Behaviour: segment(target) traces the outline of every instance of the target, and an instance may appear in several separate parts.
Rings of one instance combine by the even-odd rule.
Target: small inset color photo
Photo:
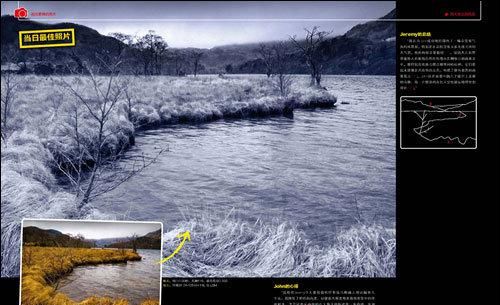
[[[73,305],[81,304],[104,305],[159,305],[161,296],[161,250],[162,224],[157,222],[94,221],[90,220],[54,220],[24,219],[22,223],[20,305],[50,304]]]

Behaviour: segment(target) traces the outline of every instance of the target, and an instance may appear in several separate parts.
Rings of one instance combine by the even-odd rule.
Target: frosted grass
[[[186,230],[191,230],[191,238],[176,256],[163,265],[163,276],[168,277],[361,277],[394,277],[396,265],[396,247],[395,230],[376,225],[359,224],[341,232],[336,237],[332,246],[324,247],[314,245],[305,238],[303,233],[292,225],[287,223],[266,224],[259,222],[252,225],[235,219],[226,219],[221,222],[212,221],[207,218],[188,221],[178,224],[176,228],[164,234],[164,254],[168,255],[178,246],[179,240],[174,236]]]

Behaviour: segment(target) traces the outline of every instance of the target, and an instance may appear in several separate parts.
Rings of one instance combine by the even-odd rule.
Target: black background
[[[399,150],[399,133],[397,137],[397,277],[393,279],[298,279],[286,281],[297,283],[303,288],[350,289],[366,289],[375,290],[378,304],[499,304],[499,230],[499,138],[499,87],[498,8],[495,1],[483,2],[483,22],[402,22],[397,24],[397,31],[430,31],[434,33],[454,33],[458,36],[472,34],[480,40],[479,57],[479,85],[475,88],[453,89],[453,92],[432,90],[414,92],[414,95],[478,95],[478,148],[474,150]],[[273,288],[274,283],[285,282],[275,279],[234,279],[228,284],[229,288],[205,288],[195,289],[171,288],[163,290],[162,304],[189,304],[194,302],[208,304],[236,304],[249,302],[255,304],[272,304],[272,296],[277,295],[278,290]],[[442,11],[449,5],[442,1],[397,1],[398,18],[441,18]],[[1,279],[1,304],[18,304],[19,279]],[[467,4],[477,8],[477,1],[451,1],[452,5],[467,11]],[[397,92],[397,101],[401,95],[412,95],[407,92]],[[399,122],[398,118],[394,129],[398,130]]]

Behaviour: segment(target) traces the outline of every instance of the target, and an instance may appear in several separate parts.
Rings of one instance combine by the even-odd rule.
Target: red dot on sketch
[[[444,15],[446,17],[450,14],[447,12],[445,12]]]

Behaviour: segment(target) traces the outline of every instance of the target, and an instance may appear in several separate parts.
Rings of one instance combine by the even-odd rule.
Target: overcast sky
[[[86,25],[106,35],[113,32],[121,32],[133,35],[142,35],[152,29],[165,38],[170,47],[190,47],[209,48],[222,45],[247,43],[288,39],[289,35],[303,36],[303,28],[318,25],[322,30],[333,31],[333,35],[341,35],[357,24],[382,17],[395,8],[395,1],[286,1],[280,2],[234,1],[230,2],[222,1],[166,1],[162,2],[108,1],[84,1],[41,2],[20,1],[20,5],[25,7],[30,12],[53,12],[57,15],[50,22],[68,21]],[[2,14],[12,14],[18,3],[17,1],[1,1]],[[37,17],[32,19],[40,20],[48,17]]]
[[[65,234],[70,234],[74,235],[81,234],[87,239],[98,239],[109,238],[128,237],[133,235],[134,233],[140,236],[142,236],[148,233],[159,230],[161,227],[161,223],[147,223],[139,222],[135,223],[127,222],[103,222],[81,221],[30,220],[24,220],[23,225],[24,227],[31,226],[35,226],[42,229],[53,229],[61,232]]]

